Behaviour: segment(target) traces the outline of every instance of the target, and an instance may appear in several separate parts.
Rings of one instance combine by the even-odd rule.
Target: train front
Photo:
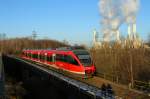
[[[95,73],[96,69],[93,63],[90,55],[88,51],[84,50],[79,50],[81,51],[74,51],[74,52],[78,58],[80,62],[84,68],[85,73],[85,77],[86,75],[87,77],[93,75]]]

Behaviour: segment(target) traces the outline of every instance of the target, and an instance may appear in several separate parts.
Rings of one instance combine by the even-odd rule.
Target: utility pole
[[[36,31],[32,31],[32,38],[34,41],[37,37],[37,32]]]
[[[5,40],[6,36],[6,34],[4,33],[0,33],[0,41],[1,45],[0,50],[1,54],[3,51],[3,41]]]
[[[32,41],[33,43],[32,48],[36,48],[37,47],[36,44],[37,33],[34,29],[34,31],[32,31]]]

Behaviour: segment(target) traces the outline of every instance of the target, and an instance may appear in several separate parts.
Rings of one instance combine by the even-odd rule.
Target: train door
[[[68,56],[64,54],[62,54],[61,57],[61,68],[65,70],[69,70],[69,65],[66,58]]]
[[[63,55],[61,54],[56,54],[55,58],[56,60],[55,65],[56,63],[56,67],[57,66],[61,69],[63,69],[64,65],[62,59],[63,59]]]
[[[47,55],[47,63],[51,65],[53,64],[54,58],[53,60],[53,55],[54,54],[50,53],[48,54]]]

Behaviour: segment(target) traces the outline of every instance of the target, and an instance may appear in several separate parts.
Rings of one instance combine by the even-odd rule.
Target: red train
[[[47,50],[24,50],[22,53],[22,58],[29,60],[35,61],[46,65],[51,67],[55,69],[60,69],[69,73],[74,74],[83,78],[86,78],[94,74],[95,72],[95,67],[92,62],[90,55],[85,49],[75,49],[66,47],[64,48],[55,49]]]

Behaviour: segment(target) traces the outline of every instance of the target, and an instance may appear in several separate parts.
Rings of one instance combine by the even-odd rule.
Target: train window
[[[43,54],[42,56],[42,60],[45,60],[45,56]]]
[[[29,58],[31,58],[32,54],[31,56],[31,53],[28,53]]]
[[[47,56],[47,61],[52,62],[52,56]]]
[[[47,55],[44,55],[44,60],[47,61]]]
[[[33,57],[31,58],[34,58],[34,54],[30,55]]]
[[[29,57],[29,53],[27,53],[27,57]]]
[[[38,55],[36,54],[32,54],[33,58],[37,59],[38,57]]]
[[[84,54],[86,55],[83,54],[79,54],[81,55],[77,55],[77,56],[82,64],[85,66],[91,66],[92,65],[92,61],[89,54]]]
[[[22,52],[22,55],[25,56],[25,52]]]
[[[35,53],[35,58],[38,59],[38,55],[36,54]]]
[[[56,54],[56,61],[64,61],[64,55],[60,54]]]
[[[40,54],[39,57],[40,61],[42,58],[42,56]]]
[[[40,54],[38,52],[38,60],[40,60]]]
[[[45,56],[44,55],[40,55],[40,60],[45,60]]]
[[[59,56],[57,54],[55,57],[56,61],[60,60],[59,59]]]
[[[64,58],[65,61],[71,64],[75,65],[79,65],[77,61],[78,60],[75,60],[72,56],[68,55],[65,55]]]
[[[28,57],[28,53],[26,53],[27,58]]]
[[[29,57],[27,52],[26,55],[28,57]]]

